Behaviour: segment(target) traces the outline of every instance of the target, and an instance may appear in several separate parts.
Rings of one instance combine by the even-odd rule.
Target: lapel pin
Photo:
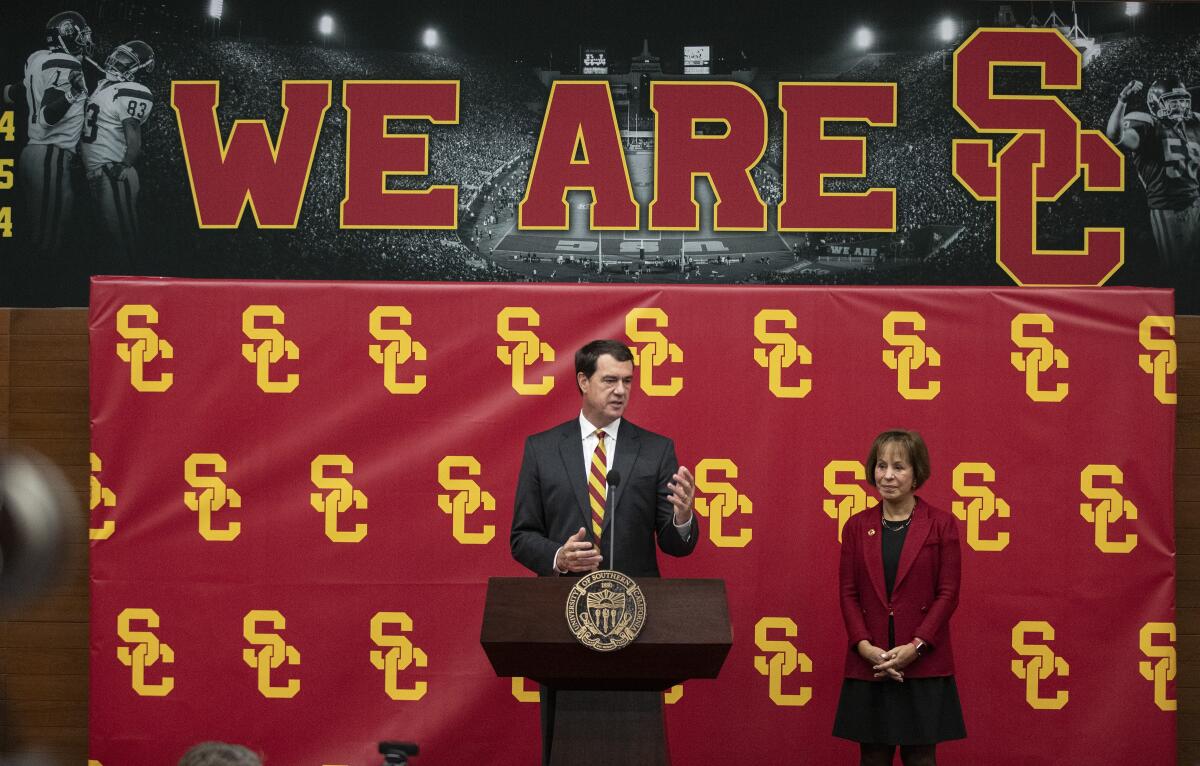
[[[870,536],[874,536],[876,532],[877,531],[873,528],[868,530],[868,535]]]

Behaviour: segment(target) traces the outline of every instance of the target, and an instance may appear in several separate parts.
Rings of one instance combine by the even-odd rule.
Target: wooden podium
[[[637,582],[645,597],[647,617],[639,638],[622,650],[601,653],[581,645],[569,631],[565,616],[566,599],[577,578],[490,578],[480,640],[497,676],[525,676],[555,690],[551,764],[669,764],[661,692],[691,678],[716,678],[733,642],[723,580],[643,578]]]

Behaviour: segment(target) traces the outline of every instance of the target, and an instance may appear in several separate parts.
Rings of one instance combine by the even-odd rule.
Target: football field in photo
[[[774,214],[768,215],[768,229],[762,232],[713,232],[714,193],[706,178],[696,178],[695,192],[699,210],[698,231],[652,231],[648,229],[649,206],[653,196],[653,154],[649,152],[629,152],[627,158],[635,198],[640,208],[641,229],[636,231],[592,231],[589,226],[591,193],[582,191],[568,192],[569,227],[561,231],[518,230],[514,225],[495,247],[494,257],[504,268],[545,278],[574,279],[576,274],[601,269],[621,273],[647,264],[656,265],[669,261],[682,278],[681,257],[692,264],[717,269],[717,274],[702,273],[706,280],[729,272],[729,278],[744,278],[751,273],[776,271],[793,263],[792,248],[774,229]],[[550,269],[543,263],[550,259]]]

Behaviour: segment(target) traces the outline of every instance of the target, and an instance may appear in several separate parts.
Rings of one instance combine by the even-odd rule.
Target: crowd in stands
[[[190,33],[168,32],[157,25],[146,31],[118,22],[105,31],[106,40],[144,37],[156,50],[158,65],[148,82],[157,100],[145,130],[145,154],[142,165],[143,272],[190,276],[210,276],[465,280],[505,278],[478,257],[456,231],[340,229],[340,207],[344,195],[346,114],[341,105],[341,84],[348,79],[459,80],[460,86],[459,124],[435,124],[419,121],[391,121],[390,131],[429,134],[430,166],[427,176],[390,176],[388,189],[424,188],[437,183],[459,186],[459,224],[469,231],[474,219],[467,206],[501,167],[532,150],[545,91],[530,72],[484,57],[384,50],[352,50],[308,44],[280,44],[261,40],[207,39]],[[296,230],[257,229],[248,211],[238,232],[220,231],[220,244],[196,227],[162,223],[196,221],[176,119],[169,102],[172,80],[217,79],[221,84],[218,125],[226,138],[236,119],[265,119],[269,133],[275,137],[282,121],[281,80],[319,79],[333,81],[332,106],[326,114]],[[510,185],[492,191],[510,199],[514,191]]]

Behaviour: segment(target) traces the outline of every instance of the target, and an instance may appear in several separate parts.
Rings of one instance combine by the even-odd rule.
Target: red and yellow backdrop
[[[638,369],[629,419],[675,438],[681,462],[696,471],[703,538],[694,556],[662,560],[664,576],[724,578],[736,640],[719,679],[686,683],[668,693],[668,727],[675,762],[848,763],[855,747],[830,736],[846,646],[835,593],[840,530],[849,516],[876,508],[861,465],[873,436],[887,427],[915,427],[930,444],[934,475],[919,494],[958,517],[964,552],[962,598],[951,624],[969,738],[943,747],[948,763],[1168,763],[1175,753],[1174,558],[1172,476],[1176,361],[1172,296],[1157,290],[760,288],[272,282],[104,278],[94,281],[90,313],[92,446],[90,757],[104,766],[168,763],[199,739],[238,740],[284,766],[377,764],[376,741],[405,738],[421,744],[420,764],[535,763],[538,750],[537,697],[530,684],[494,676],[478,643],[486,578],[527,574],[508,554],[511,503],[524,437],[578,414],[572,352],[593,337],[622,338],[636,350]]]

